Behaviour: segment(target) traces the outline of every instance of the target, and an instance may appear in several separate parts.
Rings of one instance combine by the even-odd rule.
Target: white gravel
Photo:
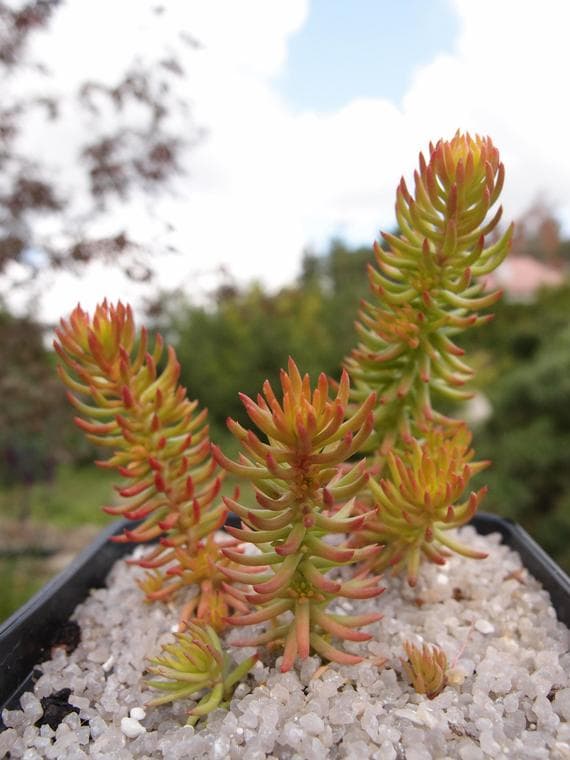
[[[151,694],[141,681],[146,655],[157,651],[159,643],[169,639],[178,614],[174,605],[146,605],[133,581],[133,569],[118,561],[108,578],[109,588],[96,590],[73,614],[82,631],[82,642],[70,656],[59,650],[51,661],[45,662],[34,692],[23,695],[20,710],[3,712],[7,730],[0,734],[0,758],[83,760],[180,759],[192,758],[258,760],[265,758],[317,759],[342,758],[393,760],[532,758],[570,760],[570,661],[568,628],[557,621],[547,593],[523,570],[518,556],[500,543],[499,535],[480,537],[470,527],[461,530],[462,541],[491,553],[486,561],[452,558],[446,567],[426,566],[414,591],[397,579],[387,579],[388,590],[377,600],[338,603],[342,609],[364,611],[378,607],[385,617],[367,629],[375,636],[367,643],[345,645],[348,650],[361,653],[369,660],[356,666],[321,665],[319,657],[312,657],[285,675],[260,662],[237,689],[229,711],[218,709],[194,728],[182,726],[191,701],[142,711]],[[400,661],[404,639],[437,643],[445,650],[452,665],[451,684],[432,702],[414,692],[403,676]],[[41,714],[40,698],[65,687],[72,690],[70,701],[81,713],[68,715],[56,730],[33,725]],[[252,650],[235,650],[236,660],[248,656]],[[383,668],[374,663],[389,658]]]

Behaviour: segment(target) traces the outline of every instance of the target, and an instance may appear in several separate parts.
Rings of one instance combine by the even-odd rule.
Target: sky
[[[186,157],[186,174],[177,180],[171,193],[149,203],[136,199],[108,224],[119,222],[160,250],[164,219],[174,226],[169,240],[181,253],[154,255],[158,278],[151,286],[136,286],[112,268],[94,265],[80,278],[62,272],[45,283],[34,303],[37,316],[51,323],[79,302],[89,310],[104,297],[139,303],[154,290],[182,287],[195,299],[216,284],[218,267],[224,266],[241,284],[256,279],[273,289],[292,281],[299,272],[304,249],[323,251],[332,237],[339,236],[352,244],[368,244],[394,224],[394,191],[402,174],[410,180],[420,151],[440,137],[449,138],[459,129],[491,136],[506,165],[507,176],[503,199],[507,220],[523,213],[538,197],[548,203],[570,232],[570,152],[567,145],[570,116],[568,101],[570,3],[563,0],[335,0],[163,0],[166,12],[159,17],[145,11],[141,0],[100,0],[96,3],[68,2],[58,13],[49,32],[38,38],[36,54],[48,60],[62,93],[72,90],[84,76],[111,81],[137,52],[173,48],[182,29],[200,41],[200,50],[188,52],[187,75],[180,83],[180,96],[192,101],[192,117],[206,129],[207,135]],[[55,170],[73,178],[80,125],[71,121],[63,127],[31,125],[23,140],[31,154],[48,149]],[[14,294],[10,303],[15,310],[26,308],[22,294]],[[182,135],[189,125],[179,122]]]
[[[308,5],[305,23],[289,38],[286,63],[275,79],[276,88],[296,113],[306,110],[331,113],[357,98],[387,98],[399,106],[417,66],[429,63],[439,52],[452,52],[454,39],[458,29],[457,17],[448,0],[405,0],[398,2],[391,0],[314,0]]]

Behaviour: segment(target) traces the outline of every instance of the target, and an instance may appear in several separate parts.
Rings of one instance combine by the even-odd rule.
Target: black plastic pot
[[[4,707],[15,708],[22,693],[33,688],[35,664],[49,658],[51,647],[59,641],[63,627],[75,608],[88,594],[91,588],[101,587],[114,562],[132,549],[132,545],[109,542],[109,537],[122,532],[125,523],[115,523],[101,533],[65,570],[52,580],[0,627],[0,712]],[[521,527],[508,520],[483,513],[476,516],[472,523],[478,532],[484,535],[495,532],[501,533],[504,544],[519,552],[525,566],[534,577],[539,580],[550,595],[559,619],[570,627],[570,579]],[[0,732],[5,727],[0,718]]]

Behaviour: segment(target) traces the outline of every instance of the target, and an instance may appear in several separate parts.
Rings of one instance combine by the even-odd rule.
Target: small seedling
[[[235,687],[257,661],[257,656],[251,656],[232,669],[229,656],[224,653],[218,636],[211,627],[192,623],[185,632],[176,634],[176,639],[174,643],[164,645],[160,655],[150,660],[148,671],[161,677],[161,680],[148,680],[147,685],[165,693],[149,702],[149,706],[158,706],[178,699],[187,698],[205,690],[206,694],[200,700],[189,712],[188,724],[193,725],[203,716],[229,701]]]
[[[423,644],[422,648],[408,641],[404,641],[404,647],[408,660],[402,660],[402,665],[406,674],[417,693],[426,695],[429,699],[433,699],[440,694],[448,683],[447,675],[448,667],[446,653],[436,645]]]

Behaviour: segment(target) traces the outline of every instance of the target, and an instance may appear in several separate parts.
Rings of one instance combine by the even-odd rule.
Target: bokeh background
[[[138,317],[173,343],[183,365],[183,384],[209,409],[213,438],[231,451],[224,418],[243,416],[236,393],[255,394],[266,376],[274,380],[291,353],[303,370],[337,376],[342,358],[354,344],[353,320],[368,289],[365,270],[378,229],[394,230],[393,193],[402,173],[410,181],[419,150],[459,129],[491,136],[506,163],[505,219],[518,221],[512,255],[494,277],[506,293],[492,322],[462,341],[477,370],[474,400],[463,410],[473,425],[478,455],[495,463],[483,476],[491,488],[483,508],[517,519],[566,569],[570,569],[570,157],[567,142],[570,5],[564,0],[357,0],[99,0],[95,3],[54,0],[3,0],[0,4],[0,568],[0,619],[4,618],[74,555],[108,521],[98,508],[113,499],[113,478],[90,464],[97,455],[78,433],[55,375],[51,341],[55,324],[79,302],[88,310],[105,297],[132,302]]]

